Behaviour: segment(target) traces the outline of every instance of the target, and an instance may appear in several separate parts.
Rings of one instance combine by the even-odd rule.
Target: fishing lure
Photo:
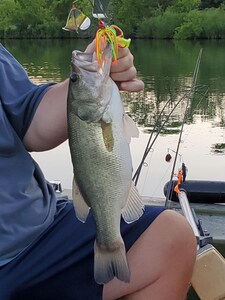
[[[100,64],[101,66],[105,58],[104,57],[104,50],[107,44],[110,44],[112,49],[112,62],[115,63],[117,62],[118,52],[118,47],[129,47],[131,39],[125,39],[123,36],[123,32],[118,26],[114,25],[110,26],[103,22],[100,17],[105,18],[106,15],[100,1],[94,1],[93,8],[93,13],[95,8],[99,12],[101,8],[102,13],[100,14],[94,12],[93,16],[98,18],[99,28],[96,33],[96,54],[99,65]],[[68,31],[76,31],[78,34],[78,29],[83,30],[88,29],[91,23],[90,18],[86,16],[83,12],[78,9],[75,5],[75,3],[77,0],[73,2],[72,7],[67,18],[66,25],[61,29]],[[97,8],[94,7],[96,3]]]
[[[109,26],[101,20],[99,18],[99,28],[96,33],[96,56],[99,63],[101,65],[105,59],[103,53],[105,48],[107,44],[110,44],[112,49],[112,62],[115,63],[117,62],[118,52],[118,47],[129,47],[131,41],[130,37],[129,39],[125,39],[123,36],[123,32],[118,26],[114,25]]]
[[[88,29],[91,23],[90,18],[86,16],[83,12],[76,8],[75,3],[77,1],[74,1],[72,5],[72,7],[68,15],[66,25],[61,29],[68,31],[76,31],[78,34],[78,29],[83,30],[84,30]]]

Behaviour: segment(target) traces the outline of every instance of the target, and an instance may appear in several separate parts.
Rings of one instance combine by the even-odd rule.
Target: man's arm
[[[68,80],[64,81],[64,82],[54,85],[47,91],[39,105],[29,128],[28,129],[23,141],[26,147],[30,151],[43,151],[51,149],[59,145],[67,139],[67,106]],[[119,89],[131,92],[143,90],[144,83],[136,78],[136,69],[133,63],[133,57],[128,48],[119,48],[118,63],[111,66],[111,77],[118,85]],[[86,50],[88,52],[94,52],[94,43],[91,43]]]
[[[69,80],[54,85],[47,91],[39,105],[36,111],[32,121],[24,137],[23,141],[26,147],[30,151],[43,151],[51,149],[57,146],[63,142],[67,139],[67,100],[68,86]]]

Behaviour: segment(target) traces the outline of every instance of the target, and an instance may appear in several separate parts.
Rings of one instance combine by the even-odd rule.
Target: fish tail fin
[[[125,248],[124,244],[121,237],[121,240],[114,249],[107,250],[100,247],[95,240],[94,248],[95,253],[94,262],[94,273],[95,281],[99,284],[105,284],[111,280],[116,277],[120,280],[128,283],[130,280],[130,271],[128,265]]]

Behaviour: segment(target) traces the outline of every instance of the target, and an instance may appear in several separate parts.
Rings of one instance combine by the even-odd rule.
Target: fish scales
[[[130,191],[135,188],[132,182],[132,162],[128,140],[125,135],[124,122],[125,113],[117,86],[109,76],[111,60],[111,51],[107,50],[106,55],[107,59],[102,69],[90,54],[74,51],[72,59],[72,71],[68,94],[68,124],[69,142],[74,174],[73,193],[74,205],[77,217],[84,223],[91,207],[96,224],[96,233],[94,271],[95,281],[101,284],[109,282],[114,276],[128,283],[130,279],[130,273],[126,257],[125,248],[120,232],[121,214],[125,208],[128,223],[138,219],[143,212],[143,206],[140,197],[129,199]],[[126,205],[130,201],[137,205]],[[135,206],[135,211],[130,208]]]
[[[100,232],[104,231],[105,233],[96,238],[100,240],[107,236],[114,234],[113,226],[109,221],[114,221],[117,225],[117,232],[120,230],[118,229],[119,222],[110,217],[114,210],[119,219],[120,218],[122,206],[123,204],[120,199],[126,199],[130,188],[130,178],[132,173],[131,162],[131,158],[127,149],[127,143],[122,144],[120,141],[119,135],[121,135],[121,126],[119,129],[119,123],[113,121],[113,129],[118,130],[118,136],[114,140],[114,148],[112,152],[107,151],[102,136],[102,130],[98,123],[88,123],[79,119],[75,114],[72,123],[71,135],[73,138],[73,147],[74,174],[82,194],[88,205],[97,208],[92,212],[96,215],[97,223],[101,216],[99,228]],[[95,199],[91,205],[89,199]],[[106,232],[106,226],[109,225],[109,230]],[[106,218],[107,222],[103,222],[102,218]],[[104,223],[105,228],[100,227]],[[114,204],[118,202],[118,206]],[[124,153],[125,155],[119,154]]]

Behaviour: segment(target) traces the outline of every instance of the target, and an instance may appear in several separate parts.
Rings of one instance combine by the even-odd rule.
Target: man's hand
[[[118,86],[119,89],[125,91],[132,92],[136,92],[140,91],[144,88],[144,84],[142,80],[137,79],[137,72],[133,62],[134,62],[134,60],[133,56],[128,48],[123,48],[119,47],[117,62],[118,63],[112,64],[111,71],[111,78],[115,81]],[[85,51],[86,52],[91,53],[95,51],[96,44],[94,39],[94,41],[88,45]]]
[[[65,81],[54,85],[47,91],[39,105],[32,121],[23,141],[26,148],[30,151],[42,151],[52,149],[67,139],[67,104],[68,80]],[[128,48],[119,48],[117,62],[116,64],[112,64],[111,69],[111,77],[117,84],[120,90],[131,92],[137,92],[143,89],[144,85],[142,81],[137,79],[136,74],[137,73],[133,63],[133,56]],[[87,46],[86,52],[93,53],[95,50],[95,40]]]

